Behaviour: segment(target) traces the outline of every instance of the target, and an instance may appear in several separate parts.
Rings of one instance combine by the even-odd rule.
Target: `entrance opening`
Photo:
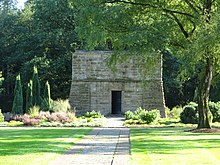
[[[121,93],[123,92],[119,91],[112,91],[112,114],[121,114]]]

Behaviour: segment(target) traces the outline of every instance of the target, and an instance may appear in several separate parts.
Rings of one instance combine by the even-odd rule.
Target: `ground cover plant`
[[[91,112],[87,112],[84,116],[76,117],[74,112],[68,111],[49,112],[49,111],[45,112],[40,110],[38,106],[33,106],[35,107],[30,108],[28,114],[20,115],[15,115],[11,113],[4,113],[4,118],[5,122],[1,122],[1,119],[0,122],[0,126],[30,126],[51,127],[98,127],[103,126],[106,120],[105,119],[104,115],[103,114],[102,116],[100,112],[93,111]]]
[[[36,165],[41,165],[48,164],[48,162],[54,159],[58,156],[63,153],[78,140],[88,133],[92,129],[86,128],[46,128],[26,128],[0,128],[0,145],[1,143],[0,152],[0,165],[7,165],[11,164],[22,165],[26,164]]]
[[[160,164],[166,165],[175,164],[181,165],[206,164],[213,165],[220,164],[220,133],[199,133],[185,132],[186,128],[131,128],[131,156],[132,164],[136,165],[143,164],[151,165]]]

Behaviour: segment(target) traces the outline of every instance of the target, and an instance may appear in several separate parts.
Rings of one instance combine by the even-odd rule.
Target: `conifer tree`
[[[17,114],[22,114],[23,112],[23,101],[22,86],[21,84],[20,73],[16,78],[14,93],[14,98],[13,102],[12,113]]]
[[[40,106],[41,104],[40,88],[40,84],[38,74],[38,70],[36,66],[34,66],[34,70],[32,79],[33,83],[32,93],[33,95],[33,102],[32,102],[34,106]]]
[[[50,110],[51,108],[51,102],[50,89],[50,85],[48,81],[45,83],[44,93],[43,102],[43,109],[46,110]]]
[[[33,105],[33,91],[32,93],[33,87],[33,82],[31,79],[30,82],[29,81],[26,93],[26,112],[30,111],[29,110]]]

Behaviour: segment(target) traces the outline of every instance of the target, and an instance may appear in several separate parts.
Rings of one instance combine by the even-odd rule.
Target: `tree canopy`
[[[185,73],[191,74],[195,72],[198,77],[197,92],[199,108],[199,121],[198,128],[211,128],[210,123],[209,110],[208,106],[209,94],[213,72],[217,72],[219,69],[219,26],[220,19],[219,14],[219,0],[184,0],[182,1],[172,0],[95,0],[74,0],[72,5],[77,13],[77,31],[83,40],[87,39],[88,43],[89,43],[88,48],[92,48],[98,45],[110,42],[114,50],[128,50],[139,53],[156,51],[160,52],[167,48],[169,48],[175,52],[175,54],[181,55],[186,62]]]
[[[67,0],[27,0],[24,9],[16,9],[16,1],[12,0],[2,0],[0,3],[0,61],[1,59],[0,70],[4,79],[2,86],[1,95],[7,96],[6,100],[10,100],[13,95],[14,84],[14,80],[17,74],[21,72],[21,79],[25,89],[32,75],[34,65],[38,66],[39,70],[40,81],[44,83],[48,80],[51,85],[52,96],[54,99],[59,98],[67,98],[69,95],[71,80],[71,75],[72,71],[71,66],[72,61],[71,56],[77,42],[77,38],[75,30],[74,31],[75,26],[74,13],[70,7]],[[9,107],[7,111],[11,108]]]

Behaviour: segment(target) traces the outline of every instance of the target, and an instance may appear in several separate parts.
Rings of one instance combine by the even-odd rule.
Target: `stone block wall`
[[[160,58],[158,58],[158,67],[152,75],[147,77],[145,83],[143,84],[142,78],[134,61],[130,60],[123,64],[117,64],[116,68],[118,69],[114,72],[106,65],[107,59],[113,53],[109,51],[78,51],[73,54],[72,71],[72,82],[70,94],[70,104],[76,108],[76,114],[81,115],[88,111],[101,111],[102,114],[107,115],[112,113],[112,95],[112,91],[121,91],[122,95],[121,101],[121,112],[123,113],[129,110],[133,111],[137,109],[135,108],[141,107],[149,110],[154,109],[159,109],[163,118],[165,115],[165,111],[163,89],[162,77],[161,68],[162,67]]]

